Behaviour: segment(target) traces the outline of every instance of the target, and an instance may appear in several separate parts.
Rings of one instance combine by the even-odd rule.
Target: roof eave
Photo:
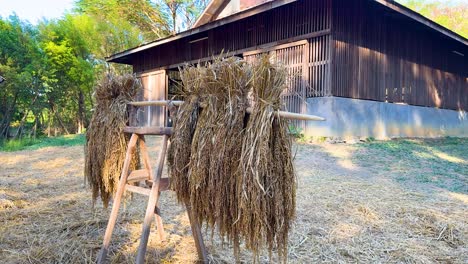
[[[228,0],[212,0],[206,7],[194,24],[191,28],[195,28],[210,22],[219,14],[220,10],[221,9],[230,1]]]
[[[114,54],[106,58],[106,62],[112,62],[128,64],[123,61],[126,61],[124,57],[170,42],[189,36],[199,33],[227,24],[234,22],[238,20],[258,14],[290,3],[298,1],[299,0],[277,0],[275,1],[267,2],[249,9],[244,10],[226,17],[222,18],[200,26],[177,34],[177,35],[168,37],[161,39],[133,48]]]
[[[299,0],[277,0],[275,1],[267,2],[261,5],[234,14],[185,31],[173,36],[164,38],[123,51],[112,55],[106,58],[106,62],[113,62],[127,64],[132,63],[125,57],[151,48],[192,35],[206,31],[235,21],[285,5]],[[439,32],[448,37],[468,46],[468,40],[464,37],[438,24],[416,12],[400,4],[390,0],[373,0],[391,9]]]

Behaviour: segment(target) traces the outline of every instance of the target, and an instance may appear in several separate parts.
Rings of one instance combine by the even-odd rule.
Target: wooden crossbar
[[[151,191],[150,189],[142,187],[126,184],[126,191],[129,191],[135,193],[141,194],[147,196],[149,196]]]
[[[294,113],[285,111],[276,111],[277,114],[281,117],[292,120],[314,121],[326,121],[326,119],[325,118],[313,115],[303,114]],[[171,104],[175,106],[179,106],[183,104],[183,101],[175,101],[160,100],[156,101],[140,101],[130,102],[129,105],[138,106],[167,106]],[[252,113],[253,109],[252,107],[248,107],[246,110],[247,113]]]
[[[126,133],[133,134],[133,133],[141,135],[171,135],[172,133],[172,128],[168,127],[128,127],[128,126],[124,128],[124,132]]]
[[[127,179],[127,182],[132,182],[145,180],[149,180],[150,178],[150,176],[148,170],[144,169],[140,170],[135,170],[131,172]]]

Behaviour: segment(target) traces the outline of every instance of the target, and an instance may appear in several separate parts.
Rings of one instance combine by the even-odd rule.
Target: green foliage
[[[48,137],[39,138],[33,139],[35,138],[24,138],[11,140],[0,142],[0,151],[5,151],[9,152],[23,150],[30,150],[42,148],[46,147],[61,146],[69,146],[84,145],[85,141],[85,137],[84,134],[76,134],[72,135],[68,135],[56,137],[46,138]]]
[[[72,13],[66,14],[59,20],[43,20],[36,27],[14,15],[4,19],[0,17],[0,73],[7,81],[0,85],[0,139],[11,138],[34,137],[41,134],[54,135],[81,132],[88,124],[94,104],[92,97],[95,81],[110,71],[120,74],[130,72],[131,68],[125,65],[110,65],[104,60],[107,56],[152,40],[167,36],[188,27],[194,22],[197,15],[206,5],[207,0],[160,0],[156,1],[142,0],[78,0]]]
[[[289,134],[295,138],[298,139],[304,138],[304,134],[302,130],[302,128],[297,127],[293,125],[289,125]]]
[[[38,139],[30,138],[22,138],[20,139],[6,140],[1,142],[0,146],[0,150],[3,151],[16,151],[25,149],[30,146],[37,144],[40,142]]]
[[[5,137],[9,132],[10,123],[15,120],[21,120],[29,112],[31,103],[38,95],[40,85],[38,67],[40,67],[41,54],[36,42],[37,30],[29,24],[21,21],[17,16],[12,16],[7,20],[0,20],[0,74],[7,80],[0,85],[0,138]]]
[[[457,1],[451,0],[398,0],[403,4],[413,10],[423,15],[449,29],[467,38],[468,36],[468,21],[467,17],[468,11],[468,2],[461,0]]]
[[[321,136],[319,138],[318,136],[315,140],[319,143],[323,143],[326,142],[327,138],[328,137]]]
[[[167,21],[168,25],[166,26],[168,31],[174,34],[184,29],[190,28],[196,21],[200,13],[210,1],[206,0],[156,0],[156,7],[160,10],[163,20]]]
[[[78,0],[76,3],[76,12],[90,17],[101,27],[98,31],[104,31],[106,39],[105,43],[114,44],[108,49],[118,49],[113,51],[109,50],[107,55],[123,50],[122,44],[126,45],[130,42],[136,41],[140,43],[150,41],[168,36],[189,28],[195,21],[199,14],[207,4],[209,0],[154,0],[156,1],[144,0]],[[136,42],[129,46],[135,46]]]

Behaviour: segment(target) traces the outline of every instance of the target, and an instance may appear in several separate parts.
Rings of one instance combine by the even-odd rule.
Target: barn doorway
[[[142,74],[138,76],[140,79],[143,86],[143,90],[138,94],[137,99],[139,101],[147,101],[166,100],[167,88],[167,75],[165,70],[160,70],[158,71],[154,71]],[[167,124],[167,116],[166,111],[164,107],[156,106],[146,106],[144,107],[139,107],[137,114],[137,126],[146,127],[152,126],[153,127],[165,127]]]

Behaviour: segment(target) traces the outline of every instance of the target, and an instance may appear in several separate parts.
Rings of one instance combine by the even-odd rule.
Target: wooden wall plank
[[[468,60],[458,55],[452,51],[460,49],[468,53],[467,47],[462,47],[458,42],[442,37],[435,32],[426,29],[409,19],[387,11],[384,13],[381,6],[371,1],[359,0],[350,1],[346,0],[333,0],[333,10],[332,14],[333,24],[332,34],[333,38],[333,68],[331,89],[334,96],[373,100],[452,109],[468,109]]]
[[[143,52],[136,57],[134,64],[134,72],[142,72],[163,67],[178,67],[184,62],[195,62],[208,59],[222,52],[236,51],[239,56],[245,52],[259,49],[264,52],[272,46],[296,41],[308,34],[319,34],[306,37],[309,43],[303,50],[307,50],[302,59],[308,69],[301,68],[303,80],[306,84],[303,91],[307,97],[322,96],[334,96],[454,109],[468,109],[468,76],[467,47],[427,29],[411,20],[372,1],[362,0],[302,0],[222,26],[209,31],[180,39]],[[291,52],[285,52],[280,56],[286,56],[288,62],[295,65],[298,61],[290,61]],[[455,54],[453,50],[463,52],[465,57]],[[195,41],[205,37],[209,37],[201,41]]]

